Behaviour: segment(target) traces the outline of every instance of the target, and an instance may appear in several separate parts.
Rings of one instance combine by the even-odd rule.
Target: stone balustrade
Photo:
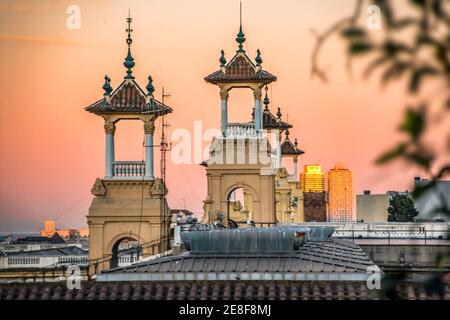
[[[141,177],[145,175],[145,162],[141,161],[114,161],[113,164],[113,176],[114,178],[127,177]]]

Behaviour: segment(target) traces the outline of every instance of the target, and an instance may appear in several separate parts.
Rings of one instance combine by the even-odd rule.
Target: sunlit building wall
[[[301,181],[304,192],[325,192],[325,175],[322,171],[320,165],[304,165],[304,171],[301,176]]]
[[[327,220],[330,222],[350,222],[355,220],[353,214],[354,201],[353,188],[353,180],[351,171],[342,165],[336,165],[335,168],[331,169],[328,174],[328,195]]]

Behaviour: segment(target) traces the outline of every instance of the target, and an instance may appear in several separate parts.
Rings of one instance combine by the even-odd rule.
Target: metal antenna
[[[242,1],[240,1],[240,25],[242,28]]]
[[[171,150],[171,143],[167,143],[165,136],[166,127],[168,127],[171,125],[165,123],[165,117],[163,114],[162,119],[162,128],[160,148],[161,152],[160,167],[160,171],[163,189],[162,202],[162,206],[161,219],[164,221],[161,221],[161,228],[164,230],[161,230],[161,238],[168,241],[167,243],[161,243],[167,247],[163,250],[169,250],[169,244],[167,230],[169,228],[165,225],[169,223],[170,215],[170,212],[168,217],[166,217],[166,198],[165,194],[166,184],[166,152]],[[165,98],[171,96],[171,94],[165,92],[165,88],[162,86],[162,104],[165,105]]]

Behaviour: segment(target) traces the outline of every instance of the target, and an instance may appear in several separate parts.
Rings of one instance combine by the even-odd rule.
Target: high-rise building
[[[354,220],[353,213],[354,200],[353,189],[353,183],[352,174],[350,170],[339,164],[329,171],[328,176],[328,201],[327,220],[330,222],[350,222]]]
[[[304,165],[304,171],[301,176],[302,187],[304,192],[325,192],[325,175],[322,171],[320,165]]]

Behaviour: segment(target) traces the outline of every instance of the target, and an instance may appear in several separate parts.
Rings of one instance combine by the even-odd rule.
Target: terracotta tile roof
[[[97,114],[141,114],[144,112],[148,112],[152,111],[158,115],[163,115],[172,112],[172,109],[168,106],[154,99],[153,100],[153,108],[146,104],[146,95],[136,82],[133,80],[125,80],[111,95],[111,101],[108,103],[105,98],[98,101],[87,107],[86,111]]]
[[[102,283],[93,281],[81,282],[81,290],[68,290],[66,282],[0,284],[0,300],[207,300],[239,300],[243,299],[250,300],[356,300],[389,299],[394,298],[412,300],[450,300],[450,290],[449,285],[444,285],[443,290],[436,292],[431,292],[423,285],[416,283],[399,282],[395,284],[393,292],[395,297],[381,290],[369,290],[365,282],[354,283],[336,282],[301,282],[259,281],[253,282],[231,281],[199,282],[201,281],[183,282],[120,282]]]
[[[277,77],[268,72],[257,68],[244,52],[238,52],[234,57],[225,67],[225,71],[223,72],[220,70],[213,73],[204,78],[206,81],[214,84],[226,82],[259,82],[268,83],[276,81]]]

